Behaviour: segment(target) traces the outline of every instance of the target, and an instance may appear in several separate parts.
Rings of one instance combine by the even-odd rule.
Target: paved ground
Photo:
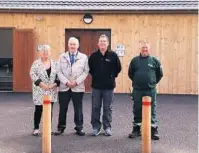
[[[105,137],[102,135],[98,137],[91,137],[90,114],[91,110],[90,95],[86,95],[84,98],[84,114],[85,130],[88,134],[84,137],[79,137],[74,135],[73,112],[72,104],[70,104],[68,115],[68,126],[64,136],[57,137],[53,136],[52,139],[52,153],[141,153],[141,140],[139,139],[131,140],[127,138],[132,126],[132,104],[128,95],[121,95],[117,94],[115,98],[113,117],[113,137]],[[161,136],[161,141],[152,142],[152,153],[197,153],[197,133],[198,135],[197,120],[197,96],[172,96],[160,95],[158,98],[158,118],[160,121],[159,131]],[[41,153],[41,138],[31,136],[32,129],[33,107],[30,94],[0,93],[0,127],[1,131],[0,138],[0,153]],[[58,104],[56,104],[54,110],[53,128],[56,129],[58,110]]]

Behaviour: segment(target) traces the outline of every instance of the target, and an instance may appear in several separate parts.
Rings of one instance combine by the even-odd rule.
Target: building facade
[[[29,68],[32,63],[37,57],[37,53],[42,44],[49,44],[52,49],[52,57],[55,61],[60,54],[67,50],[67,41],[70,36],[74,36],[78,38],[80,42],[80,51],[85,53],[89,56],[97,47],[97,42],[100,35],[105,33],[110,39],[110,47],[120,55],[120,59],[122,63],[122,71],[117,79],[117,86],[115,90],[116,93],[128,93],[131,88],[131,82],[128,77],[128,67],[130,62],[133,57],[139,54],[139,47],[140,41],[148,41],[151,45],[151,49],[152,55],[158,57],[162,64],[165,75],[158,86],[159,93],[164,94],[198,94],[198,20],[197,9],[198,1],[172,1],[168,0],[162,1],[134,1],[130,0],[126,1],[115,0],[107,1],[100,0],[98,1],[94,0],[86,1],[79,0],[51,1],[15,1],[8,0],[0,2],[0,46],[4,46],[1,52],[0,57],[2,61],[8,57],[13,60],[11,69],[6,68],[2,68],[2,73],[0,78],[1,85],[6,87],[6,83],[1,80],[6,80],[5,78],[9,70],[10,79],[13,83],[10,90],[17,92],[31,92],[31,84],[29,76]],[[90,92],[90,76],[86,81],[87,92]],[[12,49],[8,49],[8,46],[12,46]],[[8,36],[9,32],[13,34]]]

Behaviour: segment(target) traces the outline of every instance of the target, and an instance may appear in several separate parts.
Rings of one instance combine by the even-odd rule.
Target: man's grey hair
[[[68,45],[70,42],[75,42],[78,47],[79,47],[79,40],[75,37],[70,37],[68,41]]]

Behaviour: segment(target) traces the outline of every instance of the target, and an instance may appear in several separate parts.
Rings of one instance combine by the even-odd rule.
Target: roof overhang
[[[196,0],[140,0],[1,0],[0,3],[0,11],[3,12],[33,12],[35,13],[40,12],[44,12],[46,13],[51,12],[55,13],[72,12],[70,13],[76,12],[80,13],[83,12],[87,12],[104,13],[102,12],[111,13],[116,13],[114,12],[124,13],[128,12],[129,13],[144,13],[142,12],[152,13],[198,13],[198,1]]]
[[[194,9],[186,10],[181,9],[175,10],[158,10],[160,9],[154,10],[140,10],[142,9],[134,10],[100,10],[67,10],[51,9],[53,10],[45,9],[22,9],[16,8],[18,9],[0,9],[0,13],[39,13],[52,14],[50,13],[59,14],[69,13],[74,14],[90,13],[101,14],[198,14],[198,10]]]

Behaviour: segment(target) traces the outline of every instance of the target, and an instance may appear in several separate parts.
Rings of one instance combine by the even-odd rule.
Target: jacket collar
[[[107,55],[109,52],[108,48],[104,55],[102,55],[102,54],[98,48],[97,52],[102,56],[108,56]]]
[[[76,56],[77,56],[79,52],[78,50],[74,53],[72,53]],[[69,56],[71,56],[71,53],[68,51]]]
[[[138,56],[142,59],[147,59],[147,58],[151,56],[149,55],[145,57],[141,56],[141,54]]]
[[[70,62],[70,52],[68,51],[64,53],[64,57],[68,62],[69,64]],[[81,58],[80,54],[82,54],[78,51],[77,50],[75,57],[75,62]]]
[[[68,51],[64,53],[64,57],[70,57],[70,52]],[[75,52],[75,57],[79,57],[80,52],[78,51]]]

